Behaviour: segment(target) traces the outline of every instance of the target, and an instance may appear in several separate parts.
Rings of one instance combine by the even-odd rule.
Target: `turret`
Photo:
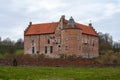
[[[76,24],[72,16],[71,16],[68,22],[68,28],[77,28]]]

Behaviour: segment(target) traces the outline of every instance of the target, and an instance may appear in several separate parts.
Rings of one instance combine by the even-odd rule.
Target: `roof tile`
[[[56,28],[59,23],[60,22],[53,22],[51,23],[36,24],[33,24],[29,26],[25,32],[25,35],[31,35],[44,34],[49,34],[54,33]],[[82,29],[82,33],[90,35],[98,36],[96,32],[93,28],[94,27],[87,26],[82,24],[76,23],[76,25]]]

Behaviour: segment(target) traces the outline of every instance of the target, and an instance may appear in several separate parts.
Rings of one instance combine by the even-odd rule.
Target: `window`
[[[34,45],[34,40],[32,40],[32,45]]]
[[[47,43],[50,44],[50,39],[48,39]]]
[[[59,45],[61,41],[59,40],[61,39],[57,39],[57,42]]]
[[[94,41],[92,45],[95,46]]]
[[[80,40],[80,36],[77,36],[77,40],[79,41]]]
[[[61,50],[61,46],[59,44],[58,46],[58,51],[60,51]]]
[[[50,46],[50,53],[53,53],[53,46]]]
[[[68,50],[69,48],[69,46],[67,44],[65,47],[65,50]]]
[[[47,46],[45,46],[45,53],[47,53]]]
[[[59,37],[61,34],[61,32],[59,32]]]
[[[35,50],[34,52],[34,47],[32,47],[32,54],[34,54]]]
[[[84,43],[88,43],[87,38],[86,40],[85,38]]]
[[[92,39],[92,46],[94,46],[94,39]]]
[[[67,36],[66,35],[65,40],[69,40],[69,37]]]
[[[81,50],[81,46],[78,46],[78,50]]]

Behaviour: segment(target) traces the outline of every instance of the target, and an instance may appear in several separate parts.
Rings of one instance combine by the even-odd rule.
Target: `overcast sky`
[[[38,23],[55,22],[60,20],[58,19],[62,16],[60,15],[65,15],[67,20],[68,19],[69,19],[72,15],[75,21],[83,24],[88,25],[89,21],[91,20],[93,24],[93,25],[97,32],[108,33],[113,36],[113,40],[116,41],[120,40],[120,0],[0,0],[0,38],[1,36],[3,40],[4,39],[8,37],[12,39],[12,40],[16,40],[20,38],[23,38],[24,31],[27,27],[30,21],[32,21],[33,25],[34,23]]]

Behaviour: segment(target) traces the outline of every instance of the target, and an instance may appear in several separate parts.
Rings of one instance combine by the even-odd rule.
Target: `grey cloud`
[[[31,21],[34,23],[49,22],[58,21],[61,15],[65,14],[67,19],[69,19],[70,16],[73,16],[76,22],[80,22],[84,24],[87,24],[91,19],[94,24],[95,29],[97,29],[97,31],[103,32],[107,32],[111,34],[115,40],[118,40],[118,35],[120,35],[118,30],[119,28],[119,18],[120,18],[118,14],[120,13],[120,1],[118,0],[98,0],[100,1],[94,0],[75,0],[77,1],[71,0],[34,0],[34,3],[33,0],[23,0],[25,1],[19,0],[1,0],[0,3],[0,36],[8,36],[16,40],[17,39],[24,36],[23,35],[24,29],[26,28],[29,21]],[[109,26],[115,26],[114,31],[110,30],[113,28],[109,28]],[[102,26],[101,28],[99,27]],[[110,23],[111,22],[113,23]],[[15,33],[17,34],[14,34]]]

